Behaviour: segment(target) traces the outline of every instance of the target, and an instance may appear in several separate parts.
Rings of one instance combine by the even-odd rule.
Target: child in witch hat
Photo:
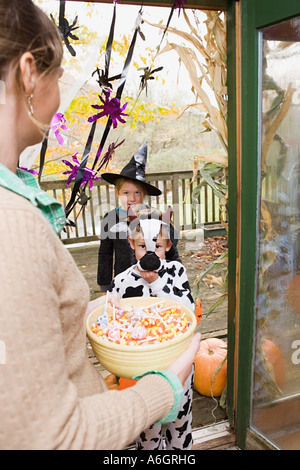
[[[147,158],[147,142],[145,142],[135,153],[129,162],[122,170],[120,174],[110,173],[103,173],[102,178],[106,181],[114,185],[117,196],[120,202],[120,206],[105,214],[101,222],[100,246],[98,257],[98,263],[97,282],[100,286],[101,292],[105,293],[108,289],[111,282],[114,277],[136,263],[135,254],[128,241],[128,235],[124,232],[114,232],[110,229],[120,222],[129,222],[128,217],[128,209],[135,212],[143,208],[150,207],[143,204],[144,199],[147,195],[152,196],[158,196],[162,193],[158,188],[148,183],[145,177],[145,173]],[[180,261],[178,252],[176,247],[178,238],[176,232],[172,225],[171,230],[172,249],[167,253],[167,259]]]

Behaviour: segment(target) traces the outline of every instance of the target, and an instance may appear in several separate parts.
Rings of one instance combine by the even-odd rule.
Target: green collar
[[[54,198],[41,189],[36,178],[29,172],[18,168],[16,174],[0,163],[0,186],[1,186],[29,200],[33,205],[40,209],[43,214],[58,234],[61,232],[66,223],[66,218],[62,205]]]

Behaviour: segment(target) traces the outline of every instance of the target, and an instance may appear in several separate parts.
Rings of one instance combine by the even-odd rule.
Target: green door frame
[[[254,342],[255,310],[256,281],[257,271],[257,250],[259,215],[259,190],[260,168],[259,125],[260,121],[259,110],[260,79],[259,74],[260,69],[259,44],[260,37],[259,30],[265,26],[273,24],[300,14],[299,0],[291,0],[284,2],[280,0],[241,0],[241,81],[242,85],[241,94],[241,131],[242,153],[241,180],[241,201],[240,256],[239,269],[240,269],[238,342],[237,346],[237,366],[236,370],[237,384],[235,424],[237,437],[237,443],[242,449],[247,447],[247,433],[256,431],[251,429],[251,403],[253,346]]]

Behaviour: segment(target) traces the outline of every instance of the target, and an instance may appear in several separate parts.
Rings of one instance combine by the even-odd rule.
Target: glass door
[[[260,67],[259,100],[261,118],[259,126],[260,158],[260,220],[258,228],[258,265],[256,285],[255,352],[253,364],[252,411],[252,425],[278,445],[286,449],[300,449],[300,16],[262,29],[259,34]]]
[[[282,2],[278,0],[244,0],[242,4],[241,25],[242,58],[241,87],[241,135],[242,147],[241,170],[241,189],[240,274],[236,404],[236,417],[238,440],[242,448],[271,447],[286,449],[300,449],[300,6],[298,1]]]

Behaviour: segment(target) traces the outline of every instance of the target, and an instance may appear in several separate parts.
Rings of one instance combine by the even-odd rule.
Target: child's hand
[[[94,310],[105,303],[106,301],[106,294],[104,297],[103,295],[89,302],[85,315],[85,320],[89,314]],[[120,297],[116,294],[108,294],[108,303],[117,307],[120,307],[119,298]]]
[[[114,305],[119,308],[120,306],[120,299],[118,294],[108,294],[108,302],[109,304]]]
[[[149,284],[150,284],[158,279],[158,273],[153,271],[139,271],[142,278]]]

